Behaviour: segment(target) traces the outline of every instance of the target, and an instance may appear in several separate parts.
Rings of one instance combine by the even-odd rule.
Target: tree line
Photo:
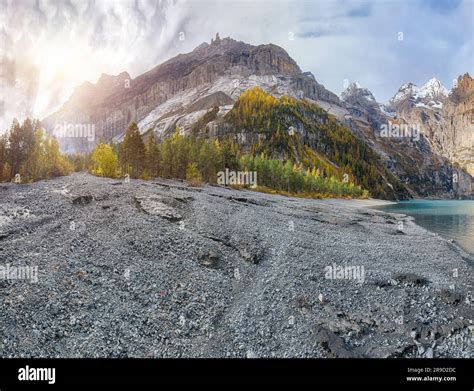
[[[51,137],[42,129],[40,121],[27,119],[21,124],[15,119],[10,129],[0,137],[0,181],[30,182],[68,174],[73,171],[88,171],[94,175],[113,178],[134,178],[149,179],[155,177],[173,178],[187,180],[191,185],[199,186],[205,183],[217,183],[218,173],[226,169],[237,171],[254,171],[258,173],[257,190],[313,197],[368,197],[368,192],[350,181],[344,181],[334,175],[329,175],[319,168],[306,166],[302,163],[296,164],[290,159],[281,160],[272,158],[264,152],[242,153],[240,146],[231,139],[203,138],[192,132],[188,135],[183,135],[179,128],[169,137],[158,142],[152,130],[141,136],[136,122],[130,124],[121,143],[107,143],[100,141],[91,153],[61,154],[57,139]]]
[[[310,168],[294,163],[290,160],[283,161],[271,158],[264,154],[243,154],[238,144],[231,139],[222,140],[197,137],[194,133],[182,135],[179,128],[169,137],[158,143],[152,130],[141,136],[136,124],[131,122],[120,145],[100,141],[90,156],[89,171],[94,175],[117,178],[125,177],[146,179],[157,177],[184,179],[194,185],[200,185],[204,182],[217,183],[218,173],[226,169],[240,171],[256,171],[258,180],[257,188],[264,191],[276,191],[291,194],[300,194],[312,197],[332,196],[345,197],[367,197],[369,193],[349,180],[342,180],[334,176],[328,176],[315,167]],[[76,170],[83,170],[83,160],[79,160]]]
[[[20,183],[30,182],[69,174],[73,170],[74,166],[65,155],[61,154],[58,141],[54,138],[50,138],[43,130],[39,120],[31,120],[27,117],[21,125],[18,120],[14,119],[9,130],[0,136],[0,182],[13,181]]]

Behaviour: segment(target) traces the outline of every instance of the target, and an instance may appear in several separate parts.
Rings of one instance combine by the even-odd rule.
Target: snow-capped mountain
[[[352,84],[340,95],[351,115],[346,119],[354,132],[362,137],[378,151],[387,164],[402,180],[419,194],[426,196],[432,194],[441,195],[452,191],[462,194],[469,194],[473,189],[472,179],[467,173],[474,175],[474,90],[474,81],[468,74],[459,77],[455,88],[450,91],[437,79],[433,78],[420,87],[412,83],[404,83],[387,104],[380,104],[372,100],[371,92],[357,83]],[[416,141],[405,138],[381,138],[380,128],[389,124],[415,126],[420,132],[420,136]],[[454,177],[458,178],[456,182],[452,182]],[[413,164],[417,165],[415,170]]]
[[[449,95],[449,90],[443,86],[441,82],[437,78],[433,78],[428,81],[420,88],[418,90],[415,95],[417,99],[423,99],[428,98],[435,99],[439,97],[444,96],[445,97]]]
[[[391,108],[394,112],[399,105],[407,102],[418,107],[423,107],[435,109],[441,109],[443,106],[443,101],[449,96],[450,90],[443,86],[441,82],[436,78],[432,78],[426,82],[423,86],[419,87],[412,83],[406,83],[402,85],[394,96],[390,100],[386,106],[390,110]]]
[[[451,163],[455,163],[474,175],[474,124],[472,114],[474,107],[474,82],[468,73],[458,78],[456,87],[449,91],[436,79],[432,79],[420,88],[413,88],[411,94],[398,100],[393,100],[390,105],[397,112],[397,116],[410,123],[419,123],[425,135],[430,142],[430,148],[437,153],[449,159]]]

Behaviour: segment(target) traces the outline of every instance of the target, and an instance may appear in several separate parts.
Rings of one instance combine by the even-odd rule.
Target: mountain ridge
[[[467,129],[465,114],[456,112],[455,106],[464,107],[464,113],[472,107],[472,86],[470,76],[460,77],[462,90],[449,93],[436,78],[431,79],[420,88],[411,83],[406,83],[399,89],[408,92],[384,105],[377,102],[369,90],[353,82],[339,97],[318,83],[311,72],[302,72],[298,65],[283,48],[272,44],[252,45],[226,37],[221,39],[218,34],[210,43],[202,43],[189,53],[179,54],[133,79],[125,71],[116,76],[103,75],[95,85],[88,83],[74,93],[61,109],[44,120],[45,127],[51,131],[57,123],[93,123],[96,130],[96,139],[93,143],[76,139],[59,140],[65,151],[90,150],[99,138],[120,142],[129,123],[136,122],[142,134],[152,130],[160,138],[167,137],[178,127],[187,133],[212,111],[212,119],[206,122],[203,135],[216,134],[214,127],[219,127],[222,120],[231,110],[243,92],[257,87],[277,98],[287,96],[316,103],[334,117],[379,154],[388,169],[405,183],[412,196],[430,196],[449,197],[472,194],[472,181],[469,177],[471,158],[470,146],[465,150]],[[421,140],[383,139],[380,129],[394,121],[402,124],[420,124]],[[466,129],[458,138],[455,125],[449,126],[449,116],[457,119],[460,129]],[[466,186],[453,183],[455,174],[464,179]],[[443,136],[443,129],[448,129],[449,134]],[[412,167],[415,161],[419,169]]]

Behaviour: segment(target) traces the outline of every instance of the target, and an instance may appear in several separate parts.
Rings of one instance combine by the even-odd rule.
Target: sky
[[[13,117],[33,116],[41,119],[58,109],[68,98],[76,87],[85,81],[96,82],[102,73],[115,74],[126,71],[135,77],[177,54],[190,51],[203,42],[209,42],[215,33],[253,44],[273,43],[284,48],[304,71],[311,71],[318,82],[337,94],[341,93],[347,84],[356,81],[370,90],[379,102],[385,102],[407,81],[420,86],[433,77],[439,78],[447,88],[453,87],[453,80],[466,72],[474,74],[474,0],[328,0],[324,1],[312,0],[87,0],[0,0],[0,56],[3,66],[0,73],[0,132],[9,126]]]

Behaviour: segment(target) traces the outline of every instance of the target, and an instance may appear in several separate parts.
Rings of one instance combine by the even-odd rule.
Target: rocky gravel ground
[[[306,200],[211,186],[192,188],[181,182],[158,179],[149,181],[104,179],[82,173],[32,184],[0,184],[0,265],[38,267],[38,280],[0,278],[0,357],[469,357],[473,357],[472,288],[474,257],[457,246],[414,224],[410,217],[355,206],[357,201]],[[344,272],[328,273],[328,265],[337,270],[344,266]]]

